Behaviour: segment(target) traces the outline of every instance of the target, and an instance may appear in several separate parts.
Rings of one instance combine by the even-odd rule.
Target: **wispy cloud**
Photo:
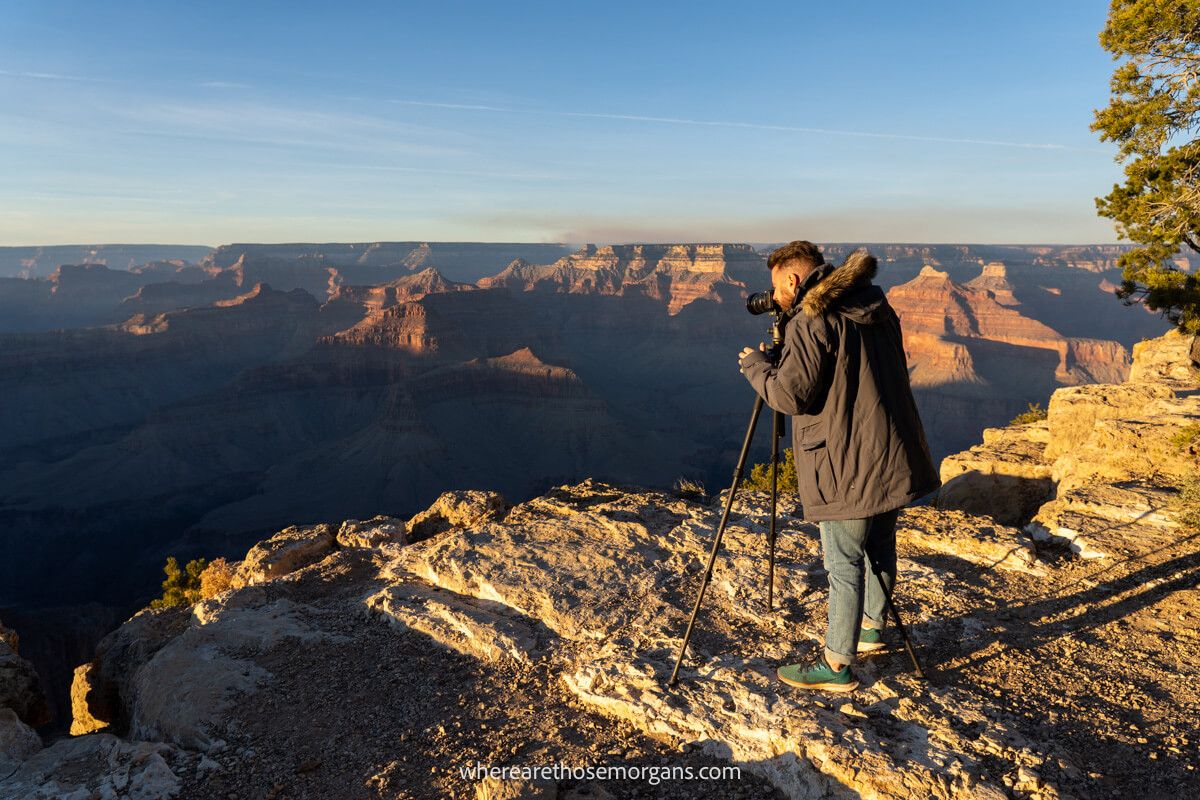
[[[641,115],[519,108],[395,99],[387,101],[396,104],[460,110],[515,114],[523,114],[598,119],[676,125],[798,133],[947,144],[959,144],[1039,150],[1101,152],[1090,148],[1081,148],[1055,143],[1024,142],[975,138],[944,137],[939,136],[784,125],[754,122],[709,120]]]
[[[119,123],[113,130],[134,135],[188,139],[201,139],[280,147],[293,147],[345,152],[439,156],[462,156],[461,146],[466,139],[444,130],[399,122],[365,114],[328,112],[246,103],[222,103],[163,103],[127,106],[108,104],[98,109]]]
[[[216,89],[243,90],[253,88],[250,84],[238,82],[214,80],[200,82],[200,86],[205,88]]]
[[[103,82],[104,79],[82,76],[45,72],[4,70],[0,69],[0,76],[16,78],[39,80],[69,81],[76,82]]]

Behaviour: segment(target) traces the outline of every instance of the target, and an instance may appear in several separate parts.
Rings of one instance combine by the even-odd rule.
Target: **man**
[[[774,251],[768,259],[775,301],[787,322],[777,364],[768,360],[764,347],[743,349],[739,355],[740,370],[770,408],[792,416],[792,444],[804,517],[819,524],[830,589],[825,653],[812,664],[779,667],[778,678],[795,687],[851,691],[859,685],[849,668],[857,653],[881,648],[886,616],[885,598],[870,565],[876,564],[891,589],[896,571],[895,526],[900,508],[940,487],[910,386],[899,320],[881,288],[872,283],[878,261],[862,249],[850,255],[839,268],[826,263],[818,248],[808,241],[794,241]]]

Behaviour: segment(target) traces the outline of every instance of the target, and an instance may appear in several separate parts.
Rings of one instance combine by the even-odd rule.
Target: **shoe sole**
[[[823,690],[834,692],[848,692],[855,689],[860,685],[856,678],[849,683],[827,683],[809,684],[791,680],[782,676],[778,676],[780,681],[792,686],[799,688]]]

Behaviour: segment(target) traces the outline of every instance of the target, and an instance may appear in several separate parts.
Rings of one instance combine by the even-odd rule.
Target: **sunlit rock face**
[[[948,272],[925,265],[914,279],[888,290],[888,297],[901,319],[912,384],[917,393],[924,421],[942,445],[966,447],[977,434],[980,420],[1015,416],[1030,403],[1043,403],[1057,387],[1122,380],[1128,373],[1130,357],[1121,343],[1099,338],[1065,337],[1045,323],[1026,315],[1024,307],[1016,300],[1003,265],[988,264],[976,278],[964,284],[952,280]]]
[[[744,281],[770,282],[765,270],[765,258],[748,245],[713,244],[675,245],[620,245],[604,246],[586,245],[582,249],[551,264],[536,265],[523,261],[514,261],[498,274],[480,281],[481,286],[504,287],[520,291],[545,291],[583,294],[642,295],[664,303],[671,315],[696,300],[730,301],[739,298]]]

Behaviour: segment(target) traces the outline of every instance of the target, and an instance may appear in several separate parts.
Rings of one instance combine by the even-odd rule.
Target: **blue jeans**
[[[823,521],[819,522],[824,560],[829,584],[828,621],[825,652],[830,661],[846,664],[854,662],[863,617],[874,627],[883,628],[886,621],[886,600],[878,581],[871,569],[872,560],[878,564],[890,592],[894,585],[897,561],[895,532],[899,508],[864,519]]]

